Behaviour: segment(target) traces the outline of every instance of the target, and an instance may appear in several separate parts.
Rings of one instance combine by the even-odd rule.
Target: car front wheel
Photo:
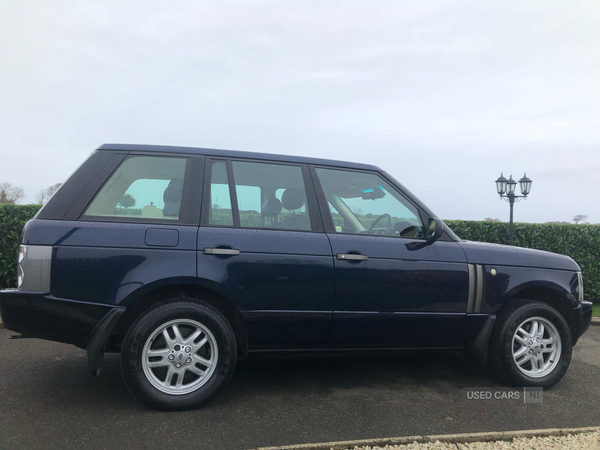
[[[124,378],[129,389],[138,398],[154,408],[166,410],[182,410],[196,407],[206,402],[216,395],[228,382],[234,370],[237,355],[235,337],[231,327],[223,315],[210,305],[194,301],[173,300],[160,304],[144,314],[133,324],[123,342],[122,357],[122,369]]]
[[[560,381],[569,367],[572,349],[572,339],[569,327],[562,315],[549,305],[539,302],[523,300],[501,314],[491,338],[491,363],[493,371],[508,384],[515,386],[540,387],[549,388]]]

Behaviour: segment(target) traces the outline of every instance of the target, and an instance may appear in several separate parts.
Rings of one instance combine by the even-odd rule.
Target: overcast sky
[[[403,183],[444,219],[480,219],[490,217],[508,220],[509,206],[496,197],[494,181],[501,173],[520,178],[525,170],[534,183],[530,199],[515,206],[515,220],[533,222],[569,220],[576,214],[588,214],[590,222],[600,222],[600,1],[588,1],[284,1],[80,1],[0,1],[0,179],[24,187],[30,203],[39,189],[64,180],[99,145],[106,142],[182,145],[326,157],[380,165]]]

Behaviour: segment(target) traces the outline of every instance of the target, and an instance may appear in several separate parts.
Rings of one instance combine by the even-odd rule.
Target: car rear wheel
[[[523,300],[515,304],[500,315],[491,337],[490,348],[490,361],[493,372],[510,385],[516,386],[539,387],[549,388],[560,381],[569,367],[572,349],[572,339],[569,327],[565,320],[559,312],[545,303]]]
[[[172,299],[156,306],[144,314],[131,326],[123,344],[122,355],[122,369],[124,378],[129,389],[138,398],[154,408],[166,410],[182,410],[197,407],[211,399],[227,384],[234,370],[237,355],[235,337],[230,325],[221,313],[208,304],[194,301],[185,301]]]

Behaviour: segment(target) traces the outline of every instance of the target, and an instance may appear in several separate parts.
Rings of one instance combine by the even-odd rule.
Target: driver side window
[[[316,170],[329,206],[329,210],[336,232],[403,237],[422,237],[422,225],[417,209],[377,174],[342,170],[318,168]]]

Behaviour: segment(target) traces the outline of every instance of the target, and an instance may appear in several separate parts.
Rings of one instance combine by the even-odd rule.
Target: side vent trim
[[[468,264],[469,284],[467,307],[467,314],[472,313],[481,313],[483,307],[485,294],[485,277],[486,273],[484,265],[474,264]]]
[[[476,282],[475,267],[473,264],[468,264],[469,284],[468,298],[467,309],[467,313],[473,313],[475,297]]]

